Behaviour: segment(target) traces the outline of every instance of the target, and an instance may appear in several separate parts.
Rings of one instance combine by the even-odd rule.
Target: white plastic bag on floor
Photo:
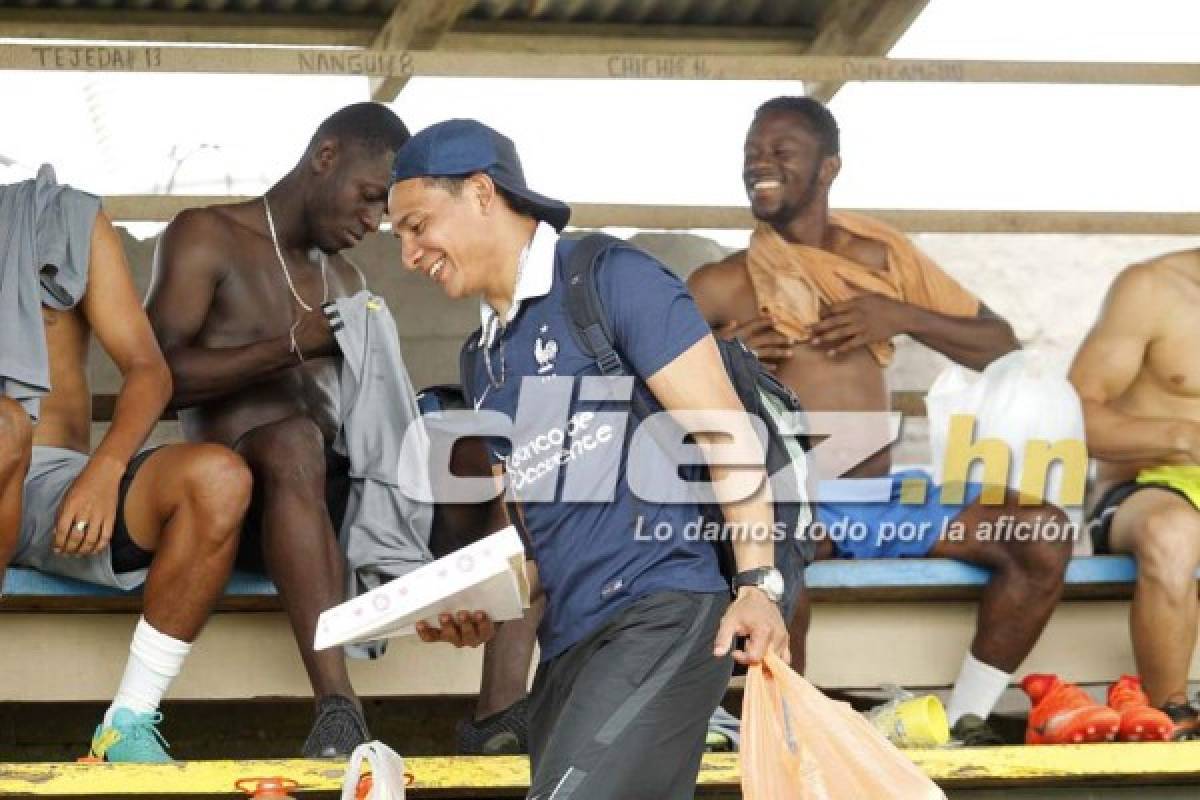
[[[968,414],[976,417],[973,442],[996,438],[1007,444],[1010,457],[1006,485],[1013,490],[1020,490],[1029,442],[1040,440],[1054,444],[1068,440],[1079,443],[1071,446],[1084,455],[1081,463],[1055,462],[1050,466],[1043,496],[1048,502],[1059,503],[1064,482],[1064,467],[1086,471],[1086,456],[1083,446],[1085,431],[1081,402],[1066,377],[1051,370],[1034,354],[1020,349],[997,359],[980,374],[955,364],[942,371],[930,389],[926,401],[935,483],[944,484],[951,419],[954,415]],[[975,460],[966,476],[969,482],[983,483],[984,465]],[[1083,474],[1077,477],[1077,484],[1085,478]]]
[[[404,800],[408,777],[405,771],[403,758],[388,746],[378,741],[371,741],[359,745],[352,754],[347,766],[342,789],[341,800]],[[365,761],[370,766],[369,791],[359,794],[360,778],[368,773],[362,768]]]

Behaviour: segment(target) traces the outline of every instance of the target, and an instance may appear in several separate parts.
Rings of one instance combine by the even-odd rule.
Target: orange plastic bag
[[[744,800],[945,800],[944,792],[848,704],[831,700],[783,663],[777,656],[770,654],[763,665],[750,667],[745,687],[740,758]]]

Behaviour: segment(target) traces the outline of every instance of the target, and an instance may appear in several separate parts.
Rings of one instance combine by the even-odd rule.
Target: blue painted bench
[[[976,598],[988,579],[988,570],[948,559],[904,559],[896,560],[824,561],[810,565],[805,576],[814,601],[940,600]],[[125,592],[15,567],[7,571],[0,608],[27,610],[112,610],[139,605],[139,592]],[[1137,567],[1129,556],[1095,556],[1074,558],[1067,569],[1065,599],[1127,599],[1131,594]],[[266,577],[240,572],[234,574],[219,608],[223,610],[273,610],[279,607],[275,587]]]
[[[809,566],[808,578],[814,603],[807,674],[819,686],[838,689],[859,689],[887,683],[944,688],[953,681],[974,628],[976,602],[988,578],[987,571],[946,559],[881,561],[826,561]],[[28,702],[107,700],[124,662],[131,616],[140,611],[141,596],[11,568],[5,582],[5,598],[0,601],[0,635],[10,647],[0,648],[0,697]],[[217,608],[226,612],[277,611],[273,613],[224,613],[214,616],[188,678],[175,687],[178,697],[192,699],[280,696],[305,698],[310,690],[295,657],[289,628],[272,585],[261,577],[236,574]],[[1101,683],[1134,669],[1127,631],[1127,612],[1118,607],[1131,597],[1136,574],[1133,560],[1124,556],[1078,557],[1069,567],[1065,597],[1024,669],[1063,672],[1082,682]],[[428,670],[399,670],[375,663],[354,663],[356,685],[365,696],[395,696],[474,693],[479,687],[479,654],[446,648],[424,651],[411,641],[398,640],[394,658],[434,659]],[[18,657],[23,648],[36,648],[52,663],[77,658],[80,646],[90,649],[98,668],[90,671],[86,683],[73,673],[68,679]],[[256,668],[231,678],[220,666],[232,662],[255,662]],[[863,658],[864,653],[876,652],[886,642],[888,658]],[[55,618],[52,636],[41,617]],[[1200,656],[1191,672],[1200,681]]]
[[[45,574],[29,568],[10,567],[4,578],[0,610],[45,610],[49,611],[78,610],[114,611],[136,609],[141,607],[140,590],[128,591],[96,585],[68,578]],[[225,594],[216,609],[229,611],[240,610],[266,611],[280,609],[275,585],[265,577],[251,573],[234,572],[226,588]]]
[[[806,570],[806,580],[814,601],[945,600],[975,599],[988,580],[989,570],[950,559],[898,559],[894,560],[826,561],[814,563]],[[1064,600],[1113,600],[1130,598],[1136,578],[1136,563],[1131,557],[1123,555],[1074,557],[1068,566],[1065,583]]]

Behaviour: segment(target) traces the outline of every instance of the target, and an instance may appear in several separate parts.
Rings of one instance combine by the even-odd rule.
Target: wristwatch
[[[778,605],[782,602],[785,589],[785,583],[781,572],[773,567],[760,567],[740,572],[734,577],[733,588],[735,595],[740,588],[749,586],[759,589],[771,600]]]

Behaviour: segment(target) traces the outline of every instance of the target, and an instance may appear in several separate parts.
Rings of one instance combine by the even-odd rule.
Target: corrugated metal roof
[[[493,20],[534,20],[564,22],[768,26],[804,26],[815,25],[823,8],[828,4],[825,0],[477,0],[464,16],[470,19]]]
[[[767,26],[815,26],[829,0],[475,0],[463,15],[463,19],[480,21],[636,24]],[[269,13],[283,16],[291,14],[341,14],[385,17],[395,8],[398,0],[0,0],[0,9],[59,9],[113,11],[160,11]]]

